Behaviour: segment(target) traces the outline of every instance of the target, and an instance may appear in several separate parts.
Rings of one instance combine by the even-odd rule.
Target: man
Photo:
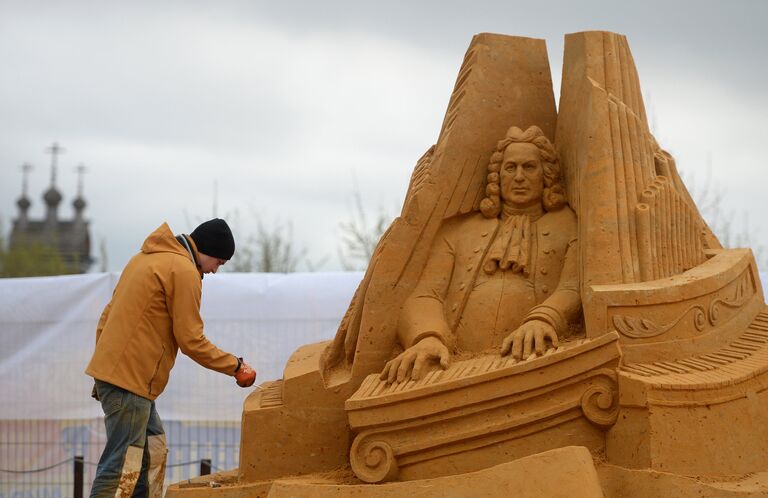
[[[438,232],[418,284],[404,304],[398,324],[398,338],[405,351],[385,365],[380,377],[390,382],[419,379],[435,360],[446,369],[453,352],[478,352],[500,347],[502,356],[510,353],[517,359],[529,357],[533,353],[542,354],[550,345],[556,348],[559,338],[579,316],[581,308],[577,261],[577,225],[575,215],[567,204],[554,148],[538,127],[533,126],[524,131],[512,126],[493,152],[488,168],[486,197],[480,205],[480,213],[472,213],[447,220]]]
[[[94,396],[101,402],[105,417],[107,443],[98,465],[91,493],[91,497],[136,496],[162,496],[166,450],[164,431],[153,402],[164,390],[179,349],[202,366],[235,377],[238,385],[248,387],[255,382],[256,372],[241,359],[218,349],[204,336],[200,308],[203,273],[214,273],[234,255],[235,243],[230,229],[223,219],[213,219],[200,225],[189,235],[174,236],[165,222],[145,240],[140,252],[131,259],[122,273],[110,302],[104,309],[96,330],[96,349],[85,373],[95,378]]]

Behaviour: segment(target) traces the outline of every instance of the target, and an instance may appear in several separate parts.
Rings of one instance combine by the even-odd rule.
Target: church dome
[[[51,187],[44,193],[43,198],[46,204],[46,205],[54,207],[60,203],[62,199],[62,195],[55,187]]]
[[[31,204],[30,200],[25,196],[21,196],[17,201],[17,205],[21,211],[25,211],[28,210],[31,205]]]
[[[73,201],[72,205],[76,211],[80,211],[84,210],[87,204],[85,200],[81,197],[79,196]]]

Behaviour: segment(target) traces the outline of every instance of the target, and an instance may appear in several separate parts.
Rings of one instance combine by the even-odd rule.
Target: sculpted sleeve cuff
[[[435,331],[427,331],[420,333],[413,338],[410,345],[411,346],[417,343],[423,339],[429,337],[434,337],[436,338],[445,344],[445,340],[442,334]]]
[[[565,331],[568,326],[568,322],[558,310],[545,304],[543,304],[533,308],[526,316],[523,321],[524,323],[533,320],[539,320],[550,324],[559,335]]]
[[[436,298],[424,296],[407,298],[399,321],[398,334],[402,346],[406,349],[426,337],[433,336],[441,340],[445,345],[450,347],[448,340],[450,336],[449,328],[443,316],[442,303]]]

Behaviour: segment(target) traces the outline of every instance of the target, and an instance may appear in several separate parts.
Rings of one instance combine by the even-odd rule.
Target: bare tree
[[[294,245],[292,224],[276,222],[270,227],[265,226],[261,219],[256,219],[256,232],[248,235],[243,243],[239,245],[235,255],[230,263],[225,267],[228,271],[237,272],[271,272],[286,273],[295,272],[300,261],[306,259],[306,249],[297,250]]]
[[[325,257],[313,262],[307,256],[307,248],[298,248],[294,240],[292,222],[283,222],[277,219],[269,225],[265,223],[259,214],[252,212],[248,222],[244,222],[239,209],[227,212],[222,215],[227,221],[236,237],[236,251],[232,258],[226,265],[222,267],[222,271],[233,272],[256,272],[287,273],[296,272],[300,265],[306,267],[307,271],[314,271],[325,262]],[[185,208],[183,214],[188,226],[192,227],[203,222],[203,218],[191,215]]]
[[[752,249],[759,268],[768,269],[768,251],[765,245],[757,242],[754,238],[753,231],[750,226],[748,212],[739,213],[725,208],[724,203],[726,192],[722,186],[715,184],[712,178],[712,163],[711,156],[708,156],[704,179],[698,182],[696,176],[680,172],[701,214],[722,245],[729,248],[748,247]]]
[[[342,266],[346,270],[364,270],[370,261],[377,244],[393,217],[387,215],[382,208],[375,218],[369,222],[369,218],[363,205],[360,189],[355,181],[349,212],[349,217],[346,221],[342,221],[339,226],[341,233],[339,256]]]

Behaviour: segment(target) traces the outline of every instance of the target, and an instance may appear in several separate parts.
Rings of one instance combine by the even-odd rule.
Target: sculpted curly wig
[[[555,150],[552,144],[538,126],[532,126],[523,131],[517,127],[511,127],[507,132],[505,138],[498,142],[489,162],[486,189],[486,197],[480,202],[480,209],[483,215],[488,218],[498,217],[501,211],[500,182],[499,174],[504,152],[511,143],[531,143],[538,148],[543,167],[544,185],[542,200],[543,206],[546,211],[554,211],[560,209],[567,204],[565,189],[561,182],[559,164]]]

